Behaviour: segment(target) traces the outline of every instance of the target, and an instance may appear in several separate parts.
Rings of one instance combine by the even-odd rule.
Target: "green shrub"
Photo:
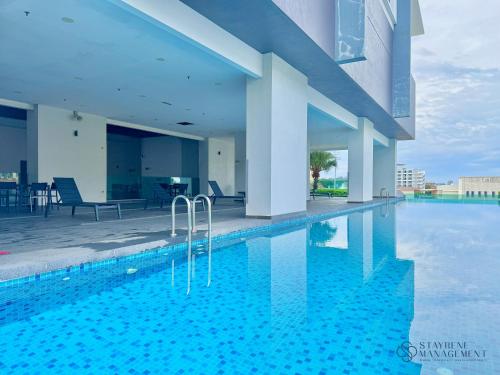
[[[332,196],[337,197],[347,197],[348,194],[348,190],[346,189],[333,189],[321,188],[316,190],[317,193],[322,194],[330,193]]]

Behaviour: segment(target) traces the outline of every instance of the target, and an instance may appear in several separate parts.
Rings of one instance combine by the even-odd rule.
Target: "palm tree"
[[[313,191],[317,190],[318,186],[318,180],[320,176],[320,171],[328,171],[333,167],[337,167],[337,162],[335,157],[332,153],[324,151],[313,151],[310,155],[310,171],[312,172],[312,176],[314,180],[313,187]]]

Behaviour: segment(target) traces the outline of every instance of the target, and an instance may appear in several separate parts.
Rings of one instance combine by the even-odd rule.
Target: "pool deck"
[[[186,241],[186,210],[181,206],[175,220],[179,235],[173,239],[170,235],[171,225],[170,208],[151,208],[147,210],[139,208],[124,208],[122,220],[116,219],[114,211],[104,212],[99,222],[95,222],[93,210],[84,208],[78,209],[75,216],[71,217],[70,208],[65,207],[54,211],[46,220],[41,212],[32,214],[24,212],[0,213],[0,253],[10,253],[5,255],[0,255],[0,281],[12,279],[50,271],[80,264],[133,254]],[[246,218],[242,203],[232,202],[230,203],[217,203],[212,213],[212,235],[216,236],[275,223],[293,218],[289,216],[275,219],[264,219]],[[339,214],[347,210],[369,206],[376,202],[385,203],[384,199],[376,200],[366,203],[347,203],[345,199],[337,198],[319,198],[308,202],[307,213],[300,216],[313,216],[325,214]],[[203,238],[206,234],[207,213],[200,211],[195,217],[201,231],[193,236],[193,240]]]

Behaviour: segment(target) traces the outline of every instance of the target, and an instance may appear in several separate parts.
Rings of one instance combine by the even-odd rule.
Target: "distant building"
[[[458,186],[457,184],[453,184],[453,181],[449,181],[449,183],[447,184],[436,185],[436,193],[439,195],[455,195],[459,194],[458,191]]]
[[[425,171],[417,169],[407,168],[405,164],[397,164],[397,188],[402,188],[425,189]]]
[[[500,194],[500,177],[459,177],[458,192],[461,195],[472,197],[498,197]]]

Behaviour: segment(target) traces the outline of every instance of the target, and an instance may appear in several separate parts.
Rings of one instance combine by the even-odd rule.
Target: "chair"
[[[209,197],[211,198],[213,203],[211,204],[215,205],[216,199],[222,199],[222,198],[242,200],[244,197],[243,195],[231,196],[224,195],[217,182],[215,181],[208,181],[209,184],[214,194]],[[243,201],[244,203],[244,198]]]
[[[187,194],[188,184],[184,183],[177,183],[179,184],[174,184],[174,188],[176,192],[176,195],[185,195]]]
[[[18,193],[17,186],[16,182],[0,182],[0,208],[2,205],[2,201],[6,202],[5,203],[5,207],[6,207],[8,211],[10,208],[10,204],[11,196],[15,197],[14,198],[14,206],[17,206],[18,200]]]
[[[60,199],[57,205],[66,206],[72,206],[72,216],[74,216],[76,207],[94,207],[95,220],[99,222],[99,209],[116,209],[117,211],[118,218],[121,219],[121,210],[120,203],[90,202],[84,202],[81,196],[75,181],[73,178],[68,178],[54,177],[54,182],[57,187],[57,189]],[[45,208],[45,217],[49,216],[48,215],[49,204],[47,204]]]
[[[33,203],[36,202],[35,209],[39,202],[42,202],[42,205],[47,205],[49,204],[48,199],[48,184],[46,183],[32,183],[29,188],[29,198],[30,212],[33,212]]]
[[[160,183],[153,183],[152,185],[153,197],[158,200],[159,200],[160,204],[160,208],[163,208],[163,204],[167,202],[167,204],[172,202],[173,198],[172,194],[164,188],[162,186]]]

